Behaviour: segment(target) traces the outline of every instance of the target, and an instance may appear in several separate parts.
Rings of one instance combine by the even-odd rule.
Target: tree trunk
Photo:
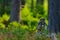
[[[48,21],[49,21],[48,29],[49,29],[51,40],[57,40],[56,36],[55,35],[55,34],[60,32],[60,0],[49,0],[48,3],[49,8],[48,6],[49,19]]]
[[[2,11],[1,16],[6,12],[6,1],[8,0],[3,0],[2,3],[2,9],[1,13]]]
[[[49,0],[48,4],[49,2],[49,10],[48,8],[49,12],[49,24],[48,29],[49,27],[50,32],[56,33],[60,32],[59,28],[60,30],[60,4],[59,6],[60,2],[59,0],[54,0],[56,1],[52,0]]]
[[[21,20],[19,19],[20,13],[19,15],[20,11],[20,0],[12,0],[12,2],[11,7],[12,5],[11,9],[10,20],[10,22],[15,21],[19,22]]]

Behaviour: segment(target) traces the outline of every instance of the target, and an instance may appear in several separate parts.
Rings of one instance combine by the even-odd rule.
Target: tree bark
[[[15,21],[19,22],[20,20],[19,15],[20,17],[20,0],[12,0],[11,9],[10,20],[10,22]]]
[[[60,32],[60,7],[59,3],[60,5],[60,0],[49,0],[48,4],[49,3],[48,7],[49,6],[48,8],[49,12],[48,11],[49,15],[49,26],[48,27],[50,32],[56,33]]]
[[[48,27],[50,34],[51,40],[57,40],[57,37],[55,35],[56,33],[60,33],[60,0],[49,0],[48,3],[48,7],[49,5],[48,9],[49,17],[49,21],[48,19],[49,23]]]

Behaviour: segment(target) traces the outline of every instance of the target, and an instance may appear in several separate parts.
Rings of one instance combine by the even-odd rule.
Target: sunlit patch
[[[3,20],[8,21],[9,20],[9,16],[5,13],[2,17]]]

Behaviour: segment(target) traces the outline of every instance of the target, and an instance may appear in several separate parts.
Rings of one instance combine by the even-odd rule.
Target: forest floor
[[[18,36],[11,33],[4,33],[6,34],[0,33],[0,40],[20,40],[19,37],[21,35]],[[34,34],[29,34],[27,33],[24,40],[37,40],[41,40],[39,38],[37,39],[36,38]],[[45,37],[45,35],[43,40],[50,40],[50,38],[49,37]],[[60,40],[60,34],[58,35],[57,36],[58,40]]]

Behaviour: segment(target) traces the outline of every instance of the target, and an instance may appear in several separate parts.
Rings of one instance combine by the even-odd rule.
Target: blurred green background
[[[37,3],[37,0],[33,0],[33,4],[32,5],[32,0],[26,0],[25,3],[24,8],[21,8],[20,10],[20,14],[21,24],[15,21],[8,24],[9,19],[10,19],[10,13],[11,7],[10,9],[11,5],[11,0],[5,0],[7,1],[1,0],[0,1],[0,35],[1,35],[0,39],[3,40],[45,40],[43,39],[49,40],[49,38],[46,38],[42,35],[40,39],[39,38],[35,39],[35,36],[36,28],[41,18],[44,18],[45,20],[45,22],[48,26],[48,0],[44,0],[42,4],[41,3]],[[8,27],[5,26],[7,23],[8,25]],[[4,10],[4,6],[5,4],[5,8]],[[6,4],[3,3],[6,2]],[[46,27],[47,27],[47,26],[46,25]]]

